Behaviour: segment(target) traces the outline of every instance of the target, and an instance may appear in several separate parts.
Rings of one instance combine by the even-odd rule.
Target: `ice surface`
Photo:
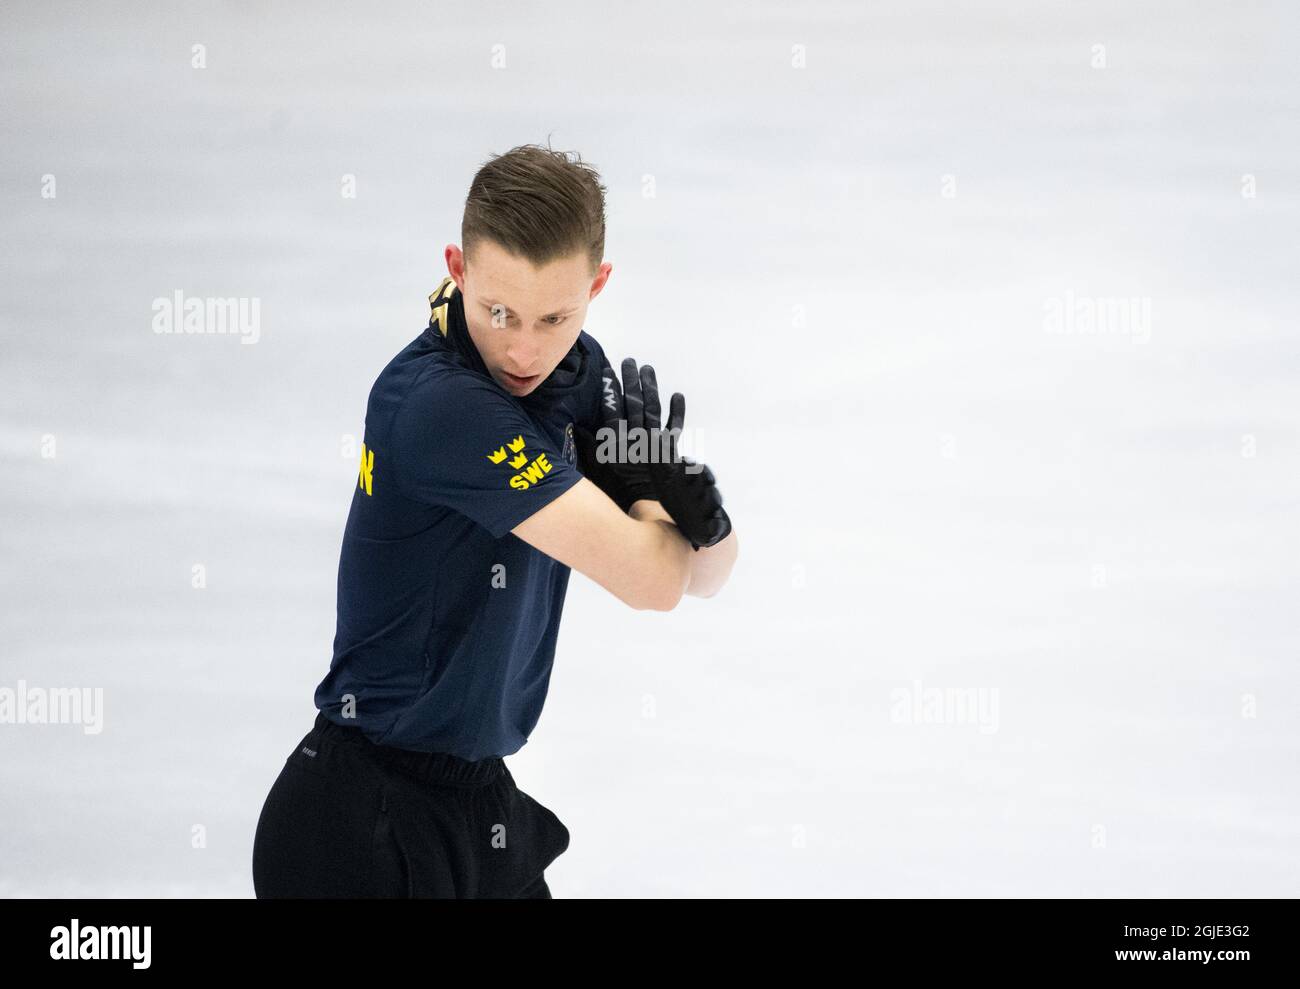
[[[612,357],[654,362],[664,393],[681,389],[741,541],[740,565],[722,595],[665,614],[632,612],[580,575],[572,581],[548,703],[530,743],[510,760],[517,782],[569,825],[573,844],[546,874],[555,896],[1296,896],[1298,880],[1296,551],[1300,486],[1296,231],[1300,229],[1297,12],[1285,2],[1212,10],[1115,2],[1089,5],[775,4],[490,7],[252,5],[6,7],[0,32],[2,265],[0,683],[103,688],[104,732],[68,725],[0,725],[0,896],[252,896],[250,853],[261,800],[313,715],[312,692],[331,655],[337,558],[369,386],[386,361],[422,329],[472,173],[488,155],[547,137],[598,165],[609,188],[607,255],[616,272],[585,324]],[[261,339],[154,334],[151,304],[175,293],[260,299]],[[918,689],[980,688],[998,704],[983,723],[900,724],[899,701]],[[1137,299],[1136,321],[1107,334],[1052,332],[1052,307]]]

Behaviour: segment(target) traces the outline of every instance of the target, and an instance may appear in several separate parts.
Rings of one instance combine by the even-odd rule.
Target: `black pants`
[[[261,810],[253,850],[253,879],[257,898],[330,897],[551,898],[543,871],[569,846],[569,831],[556,815],[518,788],[501,757],[470,762],[448,754],[425,754],[374,744],[355,727],[340,727],[318,713],[314,727],[290,753]]]

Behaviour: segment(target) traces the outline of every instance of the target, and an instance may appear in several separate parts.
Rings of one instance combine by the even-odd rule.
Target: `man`
[[[709,598],[726,582],[738,549],[711,470],[676,453],[685,399],[674,393],[665,429],[653,369],[624,360],[619,382],[598,343],[582,329],[589,304],[605,286],[613,267],[604,260],[604,189],[591,167],[547,149],[526,144],[486,163],[473,180],[462,223],[463,250],[450,244],[444,253],[449,274],[430,297],[430,325],[387,365],[370,391],[359,475],[343,540],[338,583],[338,622],[331,668],[316,690],[317,722],[289,756],[261,811],[252,858],[257,897],[551,897],[543,872],[568,846],[570,833],[554,813],[517,788],[503,758],[523,747],[544,706],[569,572],[575,568],[635,609],[671,611],[685,594]]]

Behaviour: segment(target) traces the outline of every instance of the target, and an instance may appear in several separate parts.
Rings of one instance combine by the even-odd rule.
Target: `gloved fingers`
[[[679,435],[684,426],[685,400],[683,393],[678,392],[673,394],[670,400],[670,408],[667,426],[668,431]]]
[[[729,519],[725,515],[710,520],[708,528],[708,542],[702,545],[711,546],[722,540],[729,533],[731,528]]]
[[[661,409],[655,372],[653,366],[648,363],[640,367],[640,381],[643,405],[644,424],[647,429],[657,431],[661,426]]]
[[[720,510],[716,515],[704,521],[694,529],[689,538],[694,549],[707,548],[715,545],[727,536],[731,530],[731,524],[729,518]]]
[[[722,507],[722,498],[720,490],[714,484],[710,484],[703,488],[700,495],[700,504],[704,514],[709,514]]]
[[[640,382],[635,361],[632,357],[628,357],[623,360],[621,367],[625,416],[627,421],[629,431],[644,428],[643,401]]]
[[[698,511],[701,516],[706,516],[720,510],[723,503],[722,493],[716,484],[716,480],[710,468],[706,465],[700,465],[704,468],[696,475],[688,475],[690,479],[689,483],[694,496]]]
[[[686,520],[693,529],[699,530],[706,525],[706,520],[723,512],[723,497],[716,484],[705,482],[697,475],[684,481],[670,482],[671,487],[664,491],[660,499],[674,518]]]
[[[682,471],[693,484],[702,485],[711,485],[716,484],[716,478],[707,464],[702,464],[688,456],[682,455],[679,461]]]

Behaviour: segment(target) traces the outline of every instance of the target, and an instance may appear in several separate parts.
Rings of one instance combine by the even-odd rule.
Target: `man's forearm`
[[[667,571],[664,575],[670,599],[666,606],[655,610],[671,610],[686,592],[690,582],[691,568],[690,556],[694,555],[689,542],[684,538],[658,502],[646,500],[637,500],[627,513],[634,520],[647,524],[655,536],[648,550],[649,558],[640,561],[654,572]]]
[[[640,500],[631,505],[628,515],[640,521],[659,521],[669,529],[674,540],[685,551],[670,554],[673,561],[680,561],[685,570],[682,594],[705,598],[714,596],[728,580],[738,554],[738,544],[734,529],[722,540],[713,546],[694,551],[672,522],[671,518],[658,501]]]

